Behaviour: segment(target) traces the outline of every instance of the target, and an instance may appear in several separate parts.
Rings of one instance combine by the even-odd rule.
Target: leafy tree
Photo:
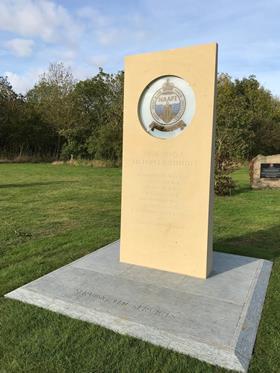
[[[63,156],[69,158],[71,154],[75,157],[106,159],[120,161],[121,157],[122,140],[123,82],[123,72],[116,74],[106,74],[101,68],[99,72],[95,77],[80,82],[76,85],[72,95],[73,113],[72,118],[74,118],[70,126],[68,126],[64,133],[67,140],[63,148]]]
[[[44,119],[52,127],[56,128],[56,132],[57,136],[56,141],[56,155],[58,158],[63,141],[65,129],[69,126],[72,121],[72,103],[71,94],[74,90],[75,82],[70,68],[66,68],[62,63],[52,63],[49,67],[48,72],[43,74],[37,84],[26,95],[27,102],[33,104]]]
[[[13,91],[12,86],[9,82],[7,78],[8,77],[4,77],[0,76],[0,99],[2,103],[6,101],[15,99],[17,96],[15,92]]]
[[[280,154],[280,120],[275,121],[267,120],[263,120],[262,122],[256,123],[254,130],[255,138],[252,148],[252,154],[254,155],[261,154],[265,155],[274,154]]]
[[[218,80],[217,113],[216,155],[218,162],[233,161],[249,159],[261,150],[256,146],[260,139],[257,140],[264,128],[273,127],[276,133],[280,131],[279,123],[280,121],[280,104],[279,100],[273,97],[269,91],[264,89],[259,83],[254,76],[233,81],[228,75],[221,74]],[[269,144],[269,149],[265,149],[265,143],[261,149],[266,153],[272,149]]]
[[[6,77],[0,77],[0,142],[2,155],[6,156],[10,153],[17,152],[19,151],[19,146],[18,141],[14,141],[20,136],[15,133],[20,130],[20,124],[22,120],[21,115],[22,97],[17,95],[13,90],[11,85],[8,81]],[[13,140],[14,136],[16,139]]]
[[[54,129],[42,116],[35,105],[28,103],[22,95],[17,95],[13,90],[6,78],[0,78],[0,144],[2,156],[11,157],[21,157],[24,155],[40,155],[42,156],[51,155],[54,151],[55,136],[56,134]]]
[[[273,97],[269,91],[264,89],[259,83],[254,76],[250,76],[241,80],[233,80],[229,75],[221,74],[218,79],[217,94],[217,114],[216,137],[216,178],[217,190],[222,190],[221,184],[226,186],[230,193],[235,186],[228,174],[230,173],[238,162],[242,162],[249,159],[260,152],[267,154],[271,152],[280,152],[279,144],[280,128],[279,111],[280,105],[279,100]]]
[[[119,163],[121,162],[122,142],[123,88],[124,73],[107,74],[101,68],[97,75],[83,81],[76,82],[70,70],[61,63],[50,64],[48,71],[41,76],[38,83],[29,91],[25,97],[16,94],[6,78],[0,76],[0,143],[2,155],[14,157],[25,154],[61,157],[68,160],[71,156],[75,158],[106,159]],[[265,154],[280,153],[280,102],[278,98],[272,96],[270,92],[262,87],[254,76],[233,80],[228,74],[222,74],[218,76],[217,99],[216,152],[216,189],[219,194],[231,193],[234,186],[229,174],[238,163],[245,161],[260,153]]]
[[[98,128],[94,136],[90,137],[87,142],[88,153],[98,159],[108,159],[120,163],[122,155],[122,129],[123,115],[122,117],[123,109],[123,82],[124,74],[120,73],[113,76],[113,75],[107,77],[108,89],[107,96],[108,104],[107,109],[104,115],[103,123]]]

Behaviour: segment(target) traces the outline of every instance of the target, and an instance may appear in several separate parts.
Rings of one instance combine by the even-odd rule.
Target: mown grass
[[[115,168],[111,169],[42,164],[1,164],[0,169],[0,206],[1,210],[0,239],[0,334],[0,372],[68,372],[130,372],[226,372],[221,369],[180,354],[166,350],[127,336],[122,336],[98,326],[75,320],[29,305],[3,298],[4,294],[108,243],[119,238],[121,170]],[[280,191],[274,190],[252,191],[248,184],[248,171],[244,168],[233,174],[239,186],[234,196],[215,198],[214,245],[216,250],[274,260],[274,265],[252,360],[249,372],[280,372],[280,258],[280,223]]]

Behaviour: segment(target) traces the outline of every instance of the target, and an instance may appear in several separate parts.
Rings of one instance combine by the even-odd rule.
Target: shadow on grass
[[[232,196],[245,193],[252,192],[254,191],[251,187],[246,185],[247,186],[237,186],[237,188],[233,191]]]
[[[271,260],[275,259],[280,256],[280,225],[276,225],[267,229],[257,231],[238,236],[231,237],[224,239],[214,240],[214,250],[217,251],[240,255],[266,259]]]
[[[79,181],[75,180],[72,180],[74,181],[56,181],[42,182],[26,183],[22,183],[4,184],[0,184],[0,189],[3,188],[21,188],[37,186],[44,186],[58,184],[71,183],[75,183]]]

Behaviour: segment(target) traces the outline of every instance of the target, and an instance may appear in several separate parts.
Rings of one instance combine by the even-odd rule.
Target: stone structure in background
[[[250,179],[251,187],[255,189],[260,189],[269,187],[270,188],[280,188],[280,154],[275,154],[277,155],[273,155],[267,156],[259,155],[252,159],[250,163]]]

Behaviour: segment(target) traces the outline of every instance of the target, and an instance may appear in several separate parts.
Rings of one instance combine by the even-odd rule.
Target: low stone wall
[[[267,156],[259,155],[252,159],[250,163],[250,179],[251,187],[256,189],[267,188],[280,188],[280,154],[275,154],[277,155],[273,155]]]

